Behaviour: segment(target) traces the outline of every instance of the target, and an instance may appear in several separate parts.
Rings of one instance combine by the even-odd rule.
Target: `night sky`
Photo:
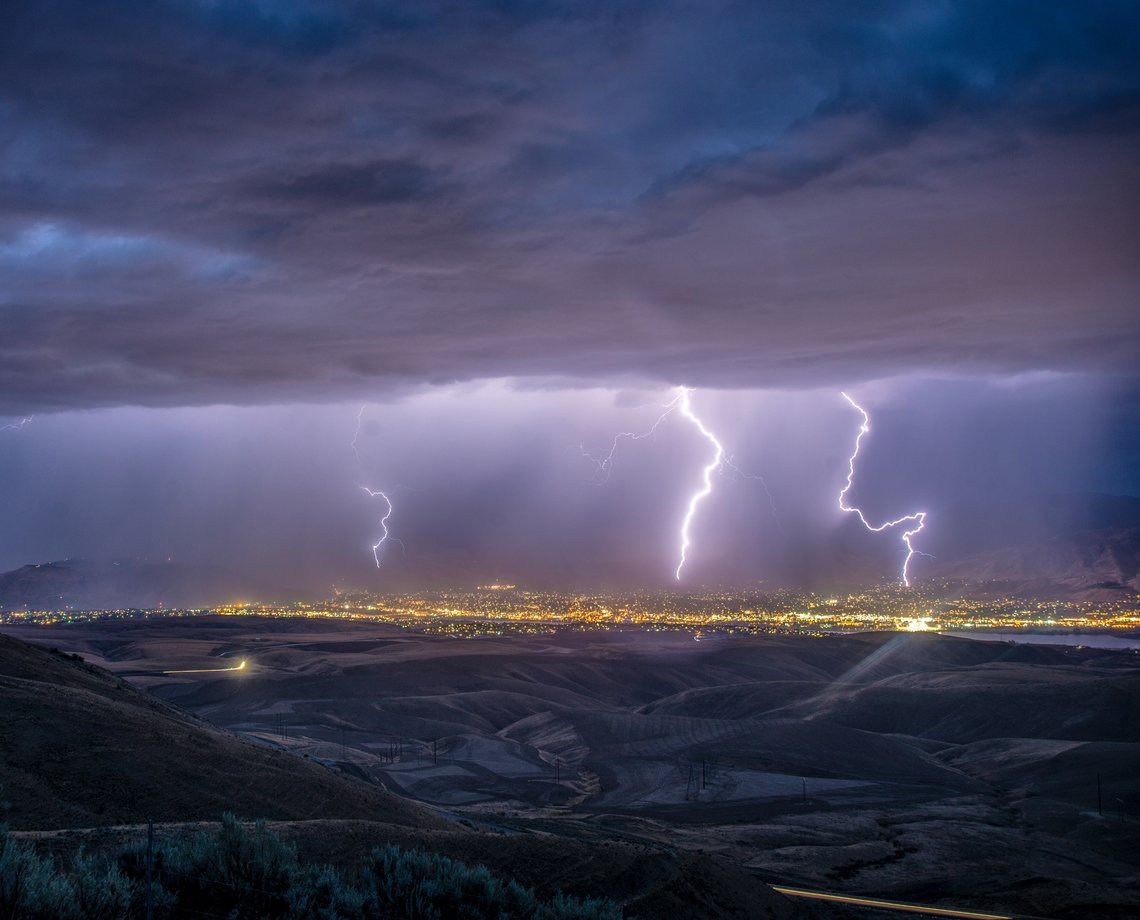
[[[856,533],[836,504],[859,421],[838,390],[853,393],[873,415],[852,497],[877,520],[926,509],[931,552],[964,553],[962,518],[1005,501],[1033,509],[1077,492],[1140,496],[1140,13],[1136,2],[462,2],[37,0],[0,6],[0,571],[68,556],[165,559],[226,566],[298,590],[514,581],[600,587],[672,584],[678,525],[711,451],[693,425],[674,412],[649,439],[622,441],[604,484],[582,450],[605,453],[618,431],[647,431],[681,383],[740,471],[718,474],[695,519],[686,586],[840,576],[854,564],[887,579],[898,565],[897,537]],[[384,507],[360,488],[384,489],[395,505],[379,570],[371,557]]]

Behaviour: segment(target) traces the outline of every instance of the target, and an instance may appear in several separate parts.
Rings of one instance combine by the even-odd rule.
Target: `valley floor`
[[[329,765],[432,807],[444,829],[384,828],[385,839],[443,847],[544,890],[593,891],[645,884],[669,860],[686,863],[688,880],[725,872],[723,886],[746,888],[750,880],[1013,915],[1063,918],[1135,916],[1140,908],[1140,660],[1135,651],[1014,645],[918,634],[864,634],[840,637],[753,637],[698,643],[683,634],[607,633],[459,640],[364,624],[213,617],[11,629],[21,639],[77,654],[207,721],[264,745]],[[283,824],[303,848],[332,859],[382,832],[369,823],[340,820]],[[874,918],[880,911],[796,903],[797,915]],[[689,890],[678,903],[700,903],[701,893]],[[597,854],[615,847],[610,868]]]

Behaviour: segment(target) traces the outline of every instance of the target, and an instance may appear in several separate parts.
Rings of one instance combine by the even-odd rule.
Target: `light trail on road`
[[[184,674],[207,673],[217,673],[241,671],[245,670],[247,666],[247,661],[243,659],[238,665],[232,667],[220,668],[198,669],[171,670],[163,671],[162,674]]]
[[[824,892],[773,885],[773,890],[790,897],[796,897],[852,905],[941,917],[958,918],[962,920],[1016,920],[1012,916],[982,912],[926,906],[882,899],[834,894]]]

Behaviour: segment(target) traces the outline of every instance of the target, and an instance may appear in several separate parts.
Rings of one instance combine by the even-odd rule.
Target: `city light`
[[[870,631],[924,632],[983,631],[1074,633],[1140,630],[1140,595],[1128,594],[1111,601],[1031,600],[1021,597],[963,598],[961,583],[944,582],[907,588],[892,583],[846,592],[816,592],[725,590],[697,592],[635,591],[603,594],[529,590],[508,584],[487,584],[468,590],[404,593],[343,593],[326,601],[283,604],[244,603],[189,610],[29,610],[0,612],[0,625],[81,623],[95,620],[227,616],[326,618],[388,624],[417,632],[465,637],[493,635],[541,635],[563,630],[681,632],[705,639],[716,636],[778,634],[822,635]]]

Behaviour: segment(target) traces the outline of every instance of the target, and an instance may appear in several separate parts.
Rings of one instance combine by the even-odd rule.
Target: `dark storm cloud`
[[[260,189],[266,196],[331,207],[359,207],[374,204],[426,200],[439,194],[442,186],[442,177],[435,176],[432,171],[414,162],[403,160],[395,160],[361,164],[333,164],[326,168],[274,183],[265,183]]]
[[[101,405],[320,400],[430,383],[506,375],[568,379],[647,378],[718,386],[799,385],[913,372],[1002,373],[1036,369],[1129,372],[1138,357],[1140,12],[1133,2],[1076,4],[883,2],[868,4],[550,3],[116,2],[8,4],[0,12],[0,412]]]

